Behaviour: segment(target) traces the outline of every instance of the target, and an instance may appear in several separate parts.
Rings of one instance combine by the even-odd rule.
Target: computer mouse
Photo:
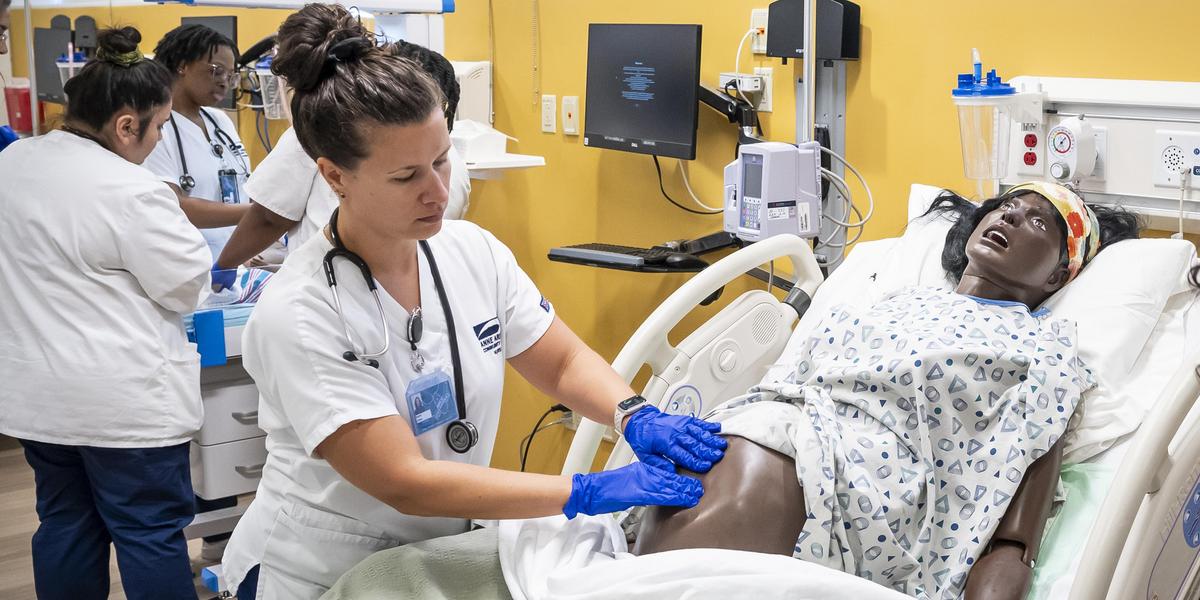
[[[672,269],[685,270],[701,270],[709,266],[708,262],[694,255],[685,253],[676,253],[668,254],[664,262],[665,266]]]

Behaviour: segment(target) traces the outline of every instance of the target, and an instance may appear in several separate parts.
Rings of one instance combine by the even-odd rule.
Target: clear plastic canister
[[[974,96],[970,97],[955,97],[954,101],[958,110],[964,170],[966,178],[980,180],[994,180],[1003,178],[1007,171],[1009,135],[1011,124],[1011,112],[1015,98],[1011,96]]]
[[[273,120],[278,120],[286,118],[283,105],[285,101],[281,91],[277,76],[272,73],[268,63],[267,67],[257,66],[255,71],[261,92],[265,118]]]

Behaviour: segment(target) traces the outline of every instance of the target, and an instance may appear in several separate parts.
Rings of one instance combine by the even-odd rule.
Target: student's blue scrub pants
[[[32,540],[35,587],[39,600],[89,600],[109,597],[109,543],[115,545],[123,588],[129,600],[153,600],[197,599],[183,529],[193,518],[194,500],[190,477],[189,444],[158,448],[119,449],[60,445],[21,440],[28,463],[34,469],[36,488],[36,508],[40,524]]]

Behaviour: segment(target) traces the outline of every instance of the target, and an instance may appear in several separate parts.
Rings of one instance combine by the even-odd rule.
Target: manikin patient
[[[805,344],[746,395],[726,402],[707,417],[722,424],[730,443],[724,460],[700,478],[707,490],[699,505],[690,509],[648,508],[633,552],[640,554],[683,548],[710,547],[785,554],[845,571],[919,598],[1023,598],[1031,583],[1033,563],[1054,495],[1068,420],[1093,378],[1076,354],[1074,323],[1056,319],[1038,306],[1075,276],[1102,247],[1138,235],[1139,223],[1131,213],[1087,206],[1067,188],[1053,184],[1025,184],[978,205],[946,192],[930,210],[958,217],[947,237],[942,262],[957,289],[906,289],[867,309],[837,306],[824,315]]]

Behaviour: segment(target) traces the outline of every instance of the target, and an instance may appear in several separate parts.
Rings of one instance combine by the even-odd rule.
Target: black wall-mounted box
[[[817,0],[816,35],[816,58],[820,60],[859,60],[861,53],[860,6],[849,0]],[[786,58],[799,58],[803,56],[805,23],[804,14],[804,0],[777,0],[769,5],[767,44],[767,56]]]

